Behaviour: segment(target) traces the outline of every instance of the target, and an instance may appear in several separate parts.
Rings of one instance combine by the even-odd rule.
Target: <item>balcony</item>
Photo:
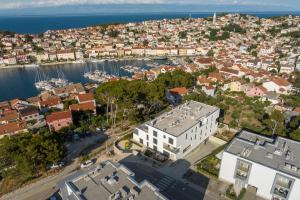
[[[277,180],[276,182],[276,186],[279,186],[283,188],[290,189],[291,184],[290,181],[286,182],[287,181],[281,181]]]
[[[283,198],[287,198],[289,191],[281,188],[274,188],[273,194]]]
[[[247,167],[240,165],[238,166],[238,170],[239,170],[243,172],[248,173],[249,169],[249,166]]]
[[[172,146],[165,143],[164,142],[163,147],[164,149],[172,153],[176,154],[181,150],[178,148],[176,148]]]
[[[137,128],[147,133],[148,133],[148,126],[147,126],[144,124],[141,125],[137,127]]]
[[[244,181],[247,180],[248,176],[244,173],[242,173],[238,171],[236,173],[236,178],[237,178]]]

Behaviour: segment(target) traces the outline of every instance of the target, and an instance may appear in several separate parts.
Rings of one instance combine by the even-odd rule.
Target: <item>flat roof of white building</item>
[[[80,172],[76,174],[72,175],[59,183],[58,184],[60,188],[60,192],[64,200],[97,200],[101,199],[105,200],[118,199],[147,200],[168,200],[159,191],[159,189],[154,186],[149,182],[145,180],[140,183],[136,182],[134,178],[134,173],[124,166],[120,165],[118,166],[109,161],[105,161],[107,162],[101,164],[87,172]]]
[[[194,101],[189,101],[185,103],[178,106],[170,111],[163,114],[153,120],[145,123],[149,125],[150,126],[156,128],[160,130],[176,137],[180,136],[183,133],[192,127],[196,124],[204,120],[206,117],[219,110],[219,108],[198,102]]]
[[[261,135],[247,131],[243,130],[240,134],[235,137],[228,146],[225,151],[243,158],[254,162],[274,169],[293,176],[300,178],[300,142],[281,137],[276,137],[272,138]]]

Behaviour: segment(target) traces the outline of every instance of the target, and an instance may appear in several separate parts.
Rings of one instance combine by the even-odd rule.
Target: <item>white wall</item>
[[[252,164],[250,174],[248,181],[248,184],[257,188],[257,195],[267,199],[272,199],[271,190],[277,173],[291,178],[295,180],[294,184],[289,196],[289,200],[300,200],[300,180],[281,172],[279,172],[271,168],[246,160],[242,158],[238,158]],[[230,153],[224,152],[223,154],[219,176],[220,179],[234,184],[235,182],[234,176],[237,159],[238,157]]]
[[[184,133],[177,137],[171,135],[153,127],[146,125],[148,128],[148,132],[149,140],[147,140],[147,135],[145,131],[138,129],[139,135],[134,134],[133,139],[138,142],[140,138],[143,139],[143,145],[147,146],[147,141],[149,146],[148,147],[153,149],[153,145],[157,146],[157,150],[162,153],[166,151],[175,157],[173,159],[180,159],[190,152],[211,135],[215,133],[219,124],[215,121],[219,116],[219,110],[218,110],[207,117],[206,123],[203,123],[201,127],[199,127],[199,123],[196,124]],[[175,155],[167,150],[164,149],[163,146],[164,143],[176,148],[180,148],[180,151]],[[184,149],[189,146],[190,145],[192,146],[184,154],[183,151]],[[157,138],[157,145],[153,144],[153,138]],[[173,145],[169,144],[169,138],[173,138]],[[157,137],[153,137],[153,131],[157,131]],[[196,140],[195,138],[196,135]]]

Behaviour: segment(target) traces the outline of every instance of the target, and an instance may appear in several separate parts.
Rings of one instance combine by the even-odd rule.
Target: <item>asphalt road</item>
[[[78,168],[79,163],[75,161],[70,164],[57,174],[44,178],[33,183],[23,187],[15,191],[1,197],[0,200],[43,200],[47,199],[53,195],[58,189],[56,183],[62,180],[68,176]],[[71,161],[80,155],[81,152],[91,146],[95,147],[95,143],[101,144],[101,141],[106,139],[102,134],[95,135],[89,136],[67,145],[68,153],[67,160]]]
[[[169,176],[165,175],[150,167],[146,165],[139,163],[122,161],[121,163],[127,167],[135,173],[135,179],[140,182],[146,179],[154,185],[159,188],[160,192],[169,199],[174,200],[220,200],[219,196],[211,193],[206,193],[206,188],[200,188],[196,189],[181,181],[175,179]]]

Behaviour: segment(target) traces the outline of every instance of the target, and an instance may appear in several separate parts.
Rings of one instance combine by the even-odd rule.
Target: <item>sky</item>
[[[108,11],[111,7],[113,12],[117,8],[124,5],[128,10],[133,9],[133,11],[135,6],[141,6],[145,8],[150,7],[149,11],[155,11],[160,5],[161,7],[165,6],[169,8],[177,8],[177,9],[181,7],[186,9],[193,8],[193,12],[198,6],[201,11],[206,10],[202,7],[208,6],[212,10],[215,6],[219,9],[224,8],[224,10],[229,8],[234,9],[235,7],[238,12],[241,8],[245,9],[248,8],[249,10],[254,11],[257,9],[262,10],[271,10],[278,11],[282,10],[287,11],[289,10],[294,11],[300,11],[300,0],[0,0],[0,12],[15,12],[19,11],[22,12],[25,10],[32,10],[43,9],[48,10],[52,8],[61,8],[66,10],[70,8],[94,6],[100,8],[104,6]]]

